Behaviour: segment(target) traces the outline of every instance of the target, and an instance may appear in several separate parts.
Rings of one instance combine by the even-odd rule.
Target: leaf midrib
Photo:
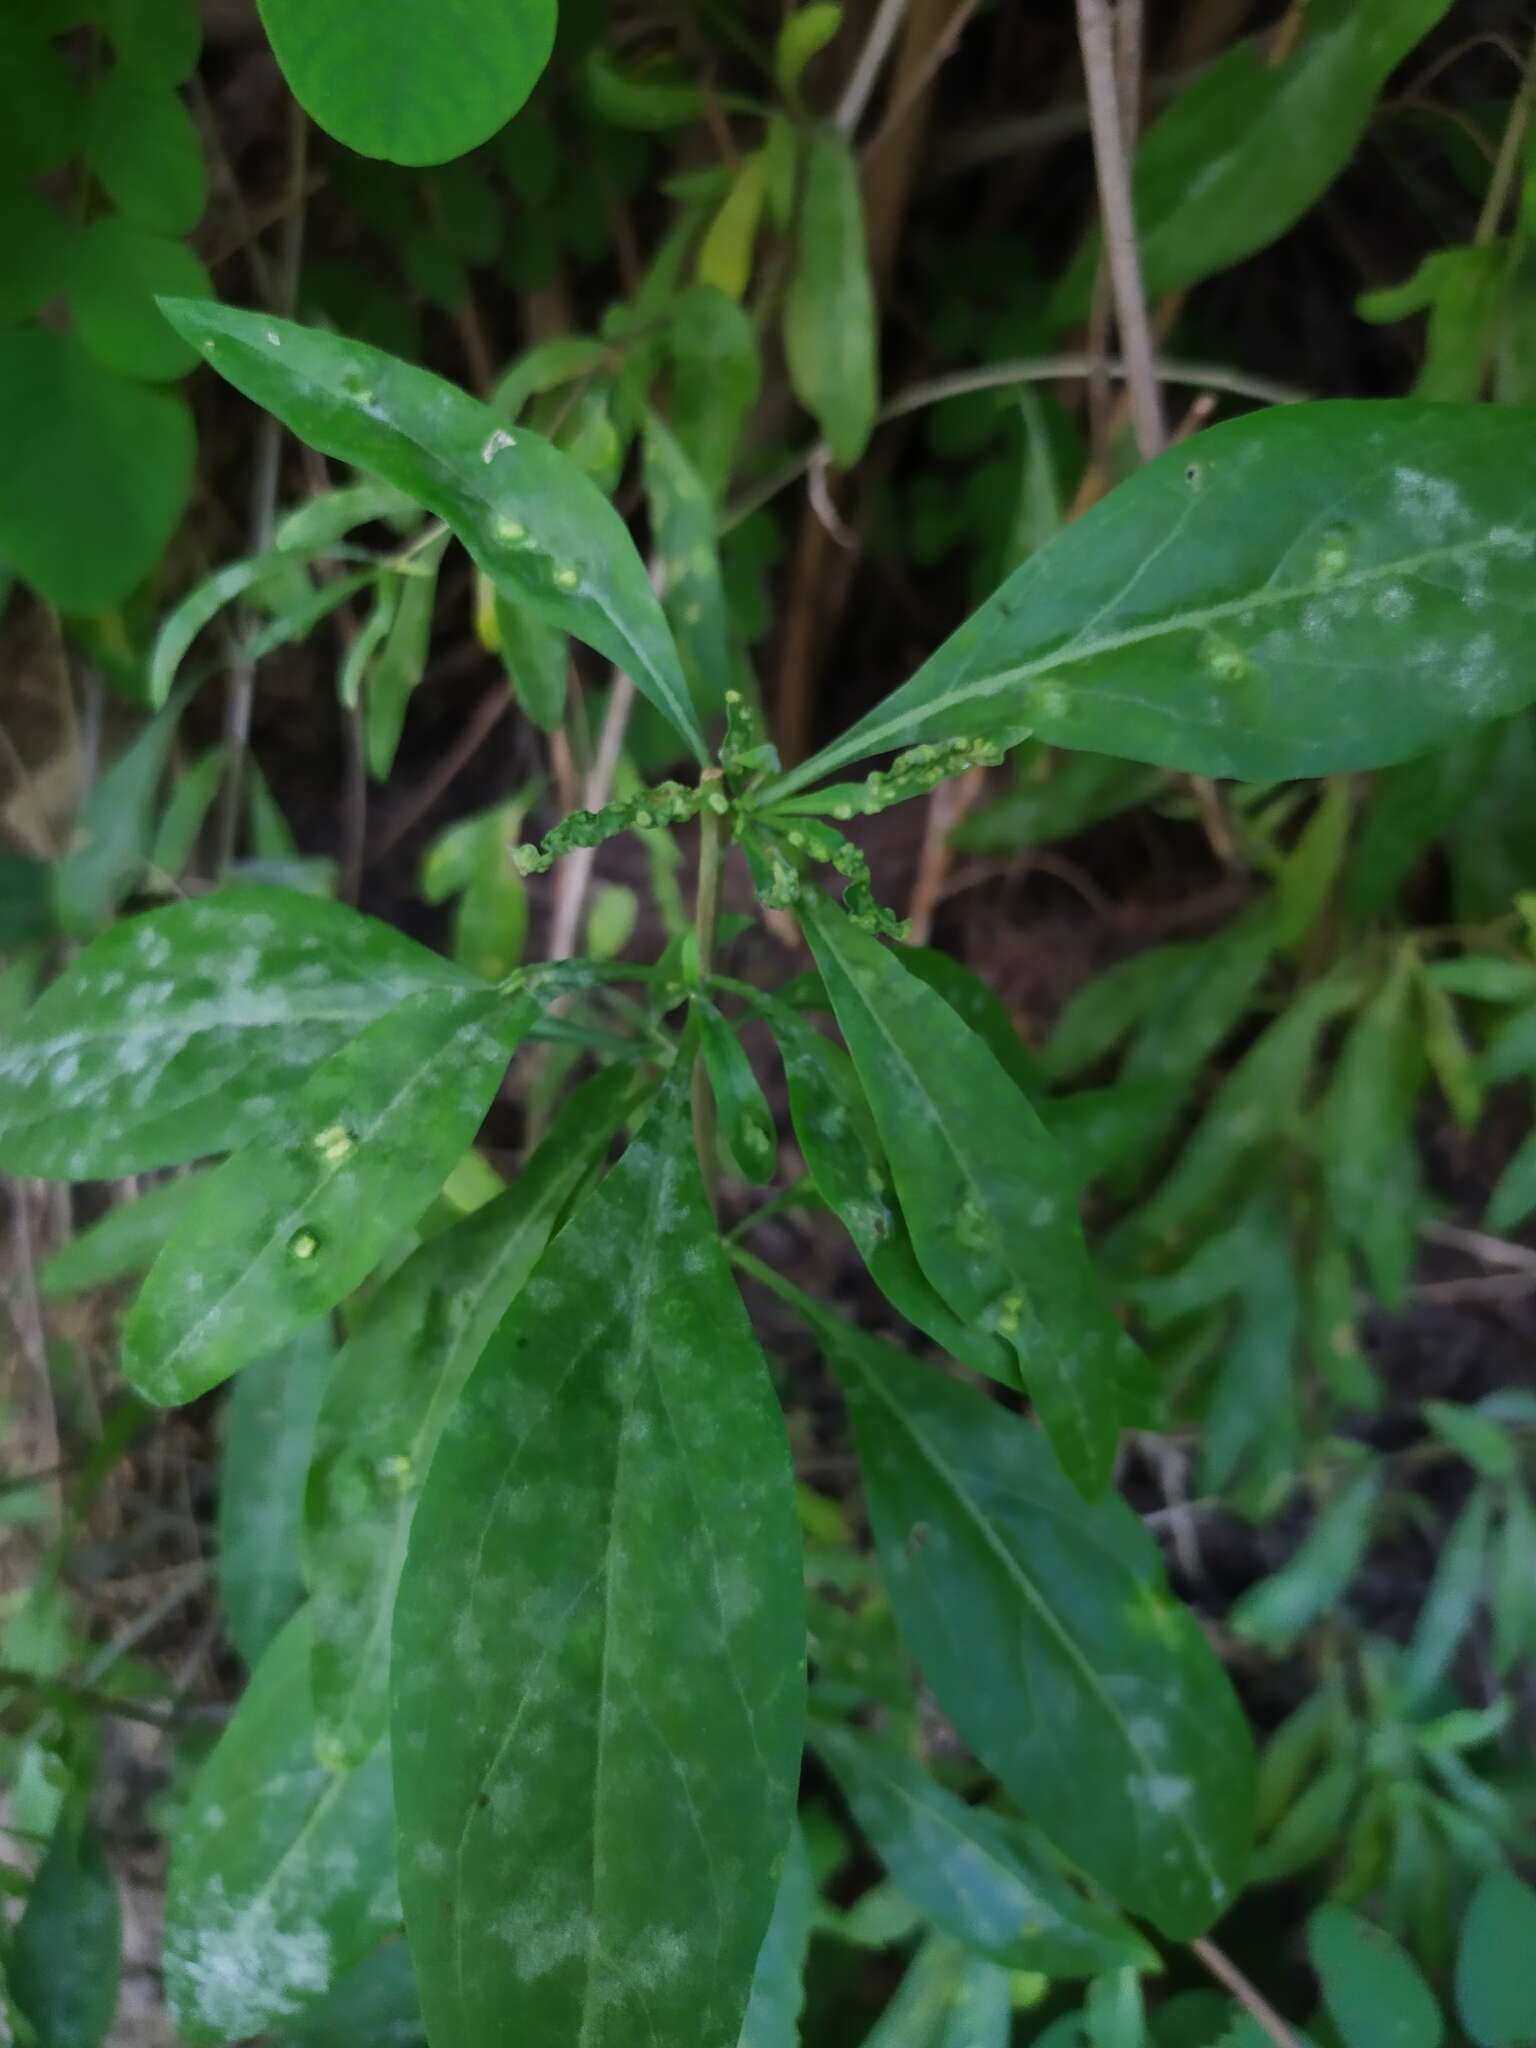
[[[1475,538],[1386,563],[1279,588],[1261,587],[1239,597],[1086,642],[1072,641],[1059,651],[957,684],[946,693],[910,707],[903,716],[892,715],[882,726],[857,726],[843,739],[758,793],[757,805],[763,809],[852,761],[885,751],[919,735],[925,725],[956,706],[989,698],[1016,683],[1060,672],[1172,634],[1194,631],[1250,613],[1418,574],[1423,568],[1490,551],[1491,543],[1486,532]],[[1517,527],[1512,530],[1529,537],[1531,528]]]

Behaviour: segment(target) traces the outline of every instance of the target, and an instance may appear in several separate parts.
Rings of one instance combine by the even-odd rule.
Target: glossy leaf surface
[[[184,2041],[217,2044],[265,2032],[324,1998],[341,1974],[368,1954],[399,1923],[388,1752],[382,1747],[355,1772],[338,1772],[317,1761],[309,1696],[309,1619],[303,1612],[291,1621],[263,1658],[219,1742],[195,1779],[175,1836],[166,1917],[165,1977],[167,1998]]]
[[[1002,1782],[1025,1815],[1115,1899],[1175,1939],[1189,1939],[1221,1915],[1244,1874],[1251,1826],[1253,1763],[1247,1726],[1227,1679],[1193,1617],[1169,1596],[1155,1545],[1117,1495],[1086,1503],[1067,1482],[1041,1433],[978,1394],[818,1312],[813,1320],[847,1392],[882,1573],[903,1633],[940,1702],[971,1749]]]
[[[539,1012],[535,997],[479,989],[411,996],[316,1069],[275,1115],[263,1143],[236,1155],[205,1180],[202,1199],[162,1250],[124,1325],[123,1369],[147,1398],[168,1404],[192,1399],[345,1298],[420,1214],[472,1141],[520,1039]]]
[[[116,1177],[201,1156],[242,1143],[271,1120],[276,1100],[309,1069],[413,992],[463,988],[460,971],[384,925],[325,900],[278,889],[245,886],[119,922],[84,949],[47,989],[0,1051],[0,1161],[12,1172],[76,1179]]]
[[[488,407],[430,373],[343,337],[198,301],[176,300],[162,304],[167,318],[231,383],[324,453],[381,476],[448,523],[509,602],[529,604],[550,625],[572,633],[624,668],[644,694],[669,718],[701,762],[707,753],[669,630],[628,530],[607,499],[570,459],[529,428],[503,428]]]
[[[705,1208],[680,1070],[623,1157],[557,1237],[487,1349],[435,1457],[414,1525],[394,1623],[392,1718],[407,1916],[429,2032],[467,2048],[517,2038],[608,2043],[734,2039],[741,2024],[793,1820],[802,1731],[804,1626],[800,1560],[783,1423]]]
[[[922,1270],[958,1317],[1008,1344],[1067,1470],[1085,1490],[1097,1490],[1108,1477],[1128,1382],[1140,1358],[1109,1310],[1087,1256],[1068,1164],[1038,1116],[983,1042],[931,988],[905,971],[896,956],[817,894],[801,904],[804,926],[891,1165],[896,1188]]]
[[[769,801],[862,757],[921,742],[978,735],[1013,741],[1032,731],[1054,743],[1213,775],[1268,780],[1379,766],[1407,758],[1530,702],[1536,685],[1526,661],[1536,530],[1526,479],[1527,416],[1513,409],[1429,405],[1407,401],[1330,402],[1275,409],[1220,425],[1146,466],[1022,565],[903,686],[838,741],[764,791]]]
[[[314,1614],[313,1681],[317,1727],[333,1753],[350,1760],[368,1752],[387,1726],[390,1624],[412,1518],[441,1433],[486,1344],[542,1252],[566,1203],[605,1154],[619,1120],[635,1096],[629,1075],[610,1071],[572,1096],[514,1185],[473,1214],[423,1245],[384,1282],[338,1356],[318,1420],[305,1511],[305,1553]]]

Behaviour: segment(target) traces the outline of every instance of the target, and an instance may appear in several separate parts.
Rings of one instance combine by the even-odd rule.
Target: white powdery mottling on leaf
[[[279,1926],[271,1900],[258,1899],[245,1906],[231,1905],[218,1881],[199,1900],[195,1925],[175,1927],[168,1938],[166,1964],[179,2018],[235,2040],[264,2030],[273,2020],[292,2016],[331,1987],[332,1954],[329,1936],[316,1925]]]

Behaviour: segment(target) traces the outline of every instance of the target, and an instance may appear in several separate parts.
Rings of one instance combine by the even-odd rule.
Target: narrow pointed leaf
[[[761,1358],[708,1221],[681,1067],[621,1161],[556,1238],[489,1346],[437,1451],[414,1524],[395,1617],[392,1708],[405,1906],[429,2033],[467,2048],[525,2039],[617,2048],[638,2041],[733,2041],[740,2028],[791,1828],[802,1733],[804,1618],[786,1439]]]
[[[95,1223],[54,1251],[38,1272],[40,1291],[46,1299],[59,1299],[146,1272],[176,1225],[198,1197],[200,1179],[193,1173],[156,1184],[134,1200],[117,1203]]]
[[[1324,2003],[1347,2048],[1440,2048],[1445,2028],[1436,2000],[1414,1961],[1393,1937],[1349,1909],[1329,1902],[1314,1911],[1307,1925],[1308,1950],[1321,1984]]]
[[[123,1369],[147,1398],[168,1404],[192,1399],[343,1299],[419,1216],[475,1136],[515,1047],[541,1008],[537,998],[482,988],[410,997],[319,1067],[279,1112],[256,1150],[238,1154],[207,1178],[200,1204],[179,1226],[157,1260],[124,1325]]]
[[[335,903],[280,889],[243,887],[121,921],[89,944],[45,992],[0,1050],[0,1161],[8,1171],[64,1179],[104,1178],[143,1171],[233,1147],[270,1121],[276,1099],[312,1067],[412,992],[463,988],[463,973],[398,933]]]
[[[60,928],[72,936],[88,935],[105,922],[142,876],[154,841],[156,795],[180,716],[180,705],[160,711],[102,776],[82,809],[74,845],[54,869],[54,905]]]
[[[697,1003],[702,1051],[723,1134],[733,1159],[747,1179],[761,1185],[771,1180],[777,1156],[777,1132],[771,1111],[738,1034],[708,999],[700,998]]]
[[[1524,654],[1536,601],[1529,576],[1536,535],[1526,487],[1528,415],[1508,409],[1404,401],[1332,402],[1275,409],[1220,425],[1146,466],[1029,559],[904,685],[838,741],[764,790],[768,802],[863,757],[920,742],[984,735],[1010,744],[1032,731],[1053,743],[1204,773],[1265,781],[1380,766],[1408,758],[1532,701],[1536,678]]]
[[[1009,1967],[1061,1978],[1084,1977],[1120,1967],[1154,1968],[1156,1955],[1127,1924],[1077,1894],[1053,1860],[1032,1843],[1023,1828],[984,1808],[971,1806],[938,1784],[918,1762],[892,1747],[839,1727],[814,1725],[811,1743],[829,1765],[864,1832],[896,1885],[919,1905],[930,1922],[951,1937]]]
[[[817,1900],[816,1883],[801,1831],[798,1826],[792,1832],[773,1911],[759,1955],[738,2048],[800,2048],[799,2019],[804,2002],[803,1974]]]
[[[805,929],[886,1151],[919,1263],[956,1315],[1007,1343],[1068,1471],[1086,1492],[1101,1488],[1109,1474],[1135,1348],[1108,1310],[1087,1256],[1068,1164],[1038,1116],[986,1046],[933,990],[904,970],[896,956],[816,894],[801,904]]]
[[[860,459],[873,428],[878,404],[878,330],[857,164],[848,141],[834,129],[820,126],[805,143],[795,272],[785,301],[784,341],[790,376],[798,397],[816,420],[836,462],[845,469]]]
[[[816,1311],[812,1319],[847,1392],[882,1573],[904,1636],[962,1737],[1042,1832],[1121,1904],[1177,1939],[1189,1939],[1221,1916],[1243,1878],[1251,1830],[1253,1759],[1247,1725],[1228,1681],[1193,1617],[1170,1597],[1155,1544],[1117,1495],[1086,1503],[1067,1482],[1042,1435],[986,1398]]]
[[[114,1878],[101,1841],[82,1813],[66,1812],[58,1824],[30,1887],[25,1908],[7,1948],[6,1982],[17,2007],[35,2029],[36,2048],[99,2048],[111,2027],[118,2000],[121,1956],[121,1915]]]
[[[218,1577],[220,1600],[231,1638],[247,1665],[254,1667],[304,1599],[300,1549],[305,1482],[312,1453],[317,1419],[335,1349],[329,1324],[322,1319],[239,1376],[224,1417],[218,1512]]]
[[[843,1224],[876,1285],[903,1316],[962,1362],[1012,1387],[1018,1384],[1017,1362],[1002,1338],[955,1315],[925,1276],[914,1251],[906,1220],[892,1196],[890,1170],[848,1058],[784,1004],[770,1013],[787,1074],[793,1130],[815,1189]]]
[[[317,1730],[329,1753],[350,1762],[368,1753],[387,1727],[390,1625],[412,1517],[439,1438],[487,1342],[542,1252],[564,1206],[605,1154],[619,1120],[635,1099],[630,1075],[610,1070],[573,1095],[514,1185],[462,1222],[428,1241],[384,1282],[337,1358],[319,1415],[305,1509],[305,1557],[314,1621],[313,1682]]]
[[[1359,1567],[1369,1541],[1381,1488],[1381,1473],[1374,1466],[1359,1476],[1319,1518],[1302,1545],[1283,1567],[1246,1593],[1233,1609],[1229,1623],[1237,1633],[1279,1655],[1285,1654],[1309,1626],[1338,1605]]]
[[[345,1972],[368,1955],[399,1924],[388,1750],[382,1746],[354,1772],[336,1771],[317,1761],[309,1696],[309,1619],[303,1612],[291,1621],[263,1658],[225,1731],[198,1775],[176,1829],[166,1913],[165,1979],[167,1999],[183,2040],[200,2048],[265,2032],[322,2000]]]
[[[322,452],[380,476],[447,522],[509,602],[528,604],[549,624],[580,638],[626,670],[703,762],[707,751],[665,619],[628,530],[603,494],[570,459],[529,428],[505,429],[488,407],[432,374],[344,337],[196,300],[163,301],[166,317],[228,380]]]

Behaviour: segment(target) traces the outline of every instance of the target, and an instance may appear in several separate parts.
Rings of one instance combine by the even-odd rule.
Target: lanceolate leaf
[[[141,877],[153,844],[155,798],[180,716],[180,706],[168,706],[145,726],[124,753],[106,770],[82,809],[72,849],[59,863],[54,873],[54,903],[60,929],[74,936],[89,935],[111,915]]]
[[[314,1444],[316,1422],[335,1348],[329,1323],[323,1318],[242,1374],[231,1395],[224,1419],[218,1510],[218,1578],[221,1601],[230,1636],[248,1666],[255,1666],[282,1628],[304,1602],[300,1550],[305,1481]]]
[[[1008,2048],[1012,2020],[1010,1975],[1004,1968],[937,1935],[930,1935],[923,1943],[874,2029],[865,2038],[862,2048]]]
[[[45,1298],[61,1298],[145,1272],[178,1222],[198,1197],[200,1184],[197,1174],[188,1174],[156,1184],[135,1199],[117,1204],[78,1236],[69,1240],[48,1258],[38,1274],[40,1289]]]
[[[1051,742],[1207,774],[1266,780],[1372,767],[1401,760],[1532,701],[1536,679],[1524,655],[1535,605],[1530,572],[1536,539],[1524,458],[1533,422],[1517,410],[1403,402],[1332,402],[1275,409],[1220,425],[1147,466],[1033,556],[903,686],[838,741],[764,790],[767,803],[862,757],[919,742],[975,735],[1012,742],[1032,730]]]
[[[1128,1390],[1137,1376],[1140,1356],[1110,1313],[1087,1257],[1068,1164],[1038,1116],[985,1045],[932,989],[905,971],[895,956],[818,894],[808,893],[801,906],[804,927],[874,1117],[922,1269],[957,1317],[1007,1343],[1068,1471],[1085,1491],[1096,1491],[1107,1479]]]
[[[1449,0],[1309,0],[1300,46],[1276,64],[1252,41],[1241,42],[1221,57],[1152,124],[1137,154],[1133,195],[1145,289],[1158,296],[1219,272],[1270,243],[1294,223],[1343,170],[1365,130],[1387,77],[1446,12]],[[1086,314],[1098,252],[1097,241],[1085,248],[1058,289],[1054,311],[1065,322]]]
[[[317,1727],[328,1754],[353,1761],[370,1750],[387,1725],[390,1622],[412,1516],[442,1429],[490,1336],[541,1254],[565,1205],[605,1154],[619,1120],[636,1096],[630,1074],[610,1070],[573,1095],[515,1184],[462,1222],[423,1245],[384,1283],[338,1357],[319,1416],[307,1493],[305,1555],[314,1619],[313,1681]]]
[[[0,1162],[9,1172],[78,1179],[124,1176],[240,1144],[270,1120],[278,1096],[383,1012],[416,991],[461,989],[467,980],[459,970],[394,931],[337,904],[279,889],[244,887],[122,921],[91,943],[41,997],[0,1051]]]
[[[793,1829],[772,1915],[759,1955],[738,2048],[798,2048],[800,2037],[798,2022],[804,2001],[803,1973],[817,1899],[816,1882],[799,1826]]]
[[[790,375],[797,395],[818,422],[836,463],[846,468],[860,459],[873,428],[878,401],[877,326],[856,160],[846,139],[831,128],[818,128],[806,142],[795,273],[785,302],[784,340]]]
[[[1054,1977],[1085,1977],[1120,1967],[1154,1967],[1155,1955],[1128,1925],[1077,1895],[1053,1860],[1030,1841],[1024,1829],[983,1808],[973,1807],[941,1787],[921,1765],[889,1744],[862,1737],[845,1728],[816,1725],[812,1744],[832,1769],[860,1825],[893,1880],[943,1932],[1002,1963]]]
[[[1193,1937],[1221,1915],[1242,1879],[1250,1838],[1253,1762],[1246,1722],[1225,1676],[1192,1616],[1170,1598],[1155,1545],[1117,1495],[1085,1503],[1067,1482],[1041,1434],[993,1402],[806,1305],[847,1392],[882,1573],[901,1628],[938,1699],[976,1755],[1000,1779],[1026,1816],[1115,1899],[1177,1940]]]
[[[514,1049],[540,1010],[537,997],[483,988],[410,997],[316,1070],[273,1120],[265,1144],[229,1159],[205,1184],[202,1200],[163,1249],[124,1325],[123,1369],[147,1398],[168,1404],[192,1399],[345,1298],[419,1215],[474,1137]]]
[[[462,2048],[491,2048],[510,2039],[628,2048],[635,2041],[730,2043],[740,2027],[793,1819],[804,1710],[801,1569],[783,1424],[703,1203],[681,1066],[625,1156],[557,1237],[490,1344],[436,1453],[414,1524],[396,1611],[392,1682],[403,1892],[429,2034]]]
[[[1440,2048],[1445,2030],[1436,2000],[1413,1960],[1392,1937],[1344,1906],[1330,1903],[1319,1907],[1308,1922],[1308,1949],[1321,1983],[1325,2005],[1347,2048]]]
[[[165,1990],[182,2039],[193,2044],[223,2043],[263,2032],[304,2012],[399,1925],[388,1751],[382,1746],[357,1770],[343,1773],[317,1762],[309,1697],[309,1619],[303,1612],[291,1621],[264,1657],[233,1717],[197,1778],[176,1830],[166,1915]]]
[[[203,302],[183,299],[163,301],[166,317],[228,380],[322,452],[379,475],[447,522],[509,602],[529,605],[549,624],[579,637],[625,669],[703,761],[706,748],[661,608],[625,525],[606,498],[570,459],[529,428],[505,429],[488,407],[430,373],[344,337]]]
[[[36,2048],[98,2048],[111,2026],[117,2005],[120,1973],[121,1916],[113,1875],[101,1842],[82,1812],[67,1810],[59,1821],[32,1884],[25,1908],[7,1949],[7,1983],[17,2006],[35,2030]]]

